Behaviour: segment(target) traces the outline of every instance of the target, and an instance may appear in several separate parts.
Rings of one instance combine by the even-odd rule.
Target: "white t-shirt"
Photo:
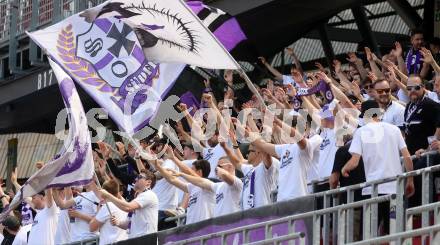
[[[96,215],[98,206],[91,202],[99,203],[100,200],[96,196],[92,190],[88,192],[84,192],[80,194],[83,196],[78,196],[74,198],[75,204],[72,208],[73,208],[77,211],[92,217]],[[99,232],[91,232],[89,228],[89,223],[79,218],[75,218],[75,222],[70,223],[71,227],[71,242],[73,242],[92,238],[97,236]]]
[[[128,238],[132,238],[152,233],[157,232],[158,228],[157,229],[158,221],[158,212],[159,202],[157,197],[155,193],[150,190],[146,190],[138,195],[133,201],[137,202],[142,208],[135,210],[131,218],[131,224],[129,228],[129,233]]]
[[[440,103],[440,99],[438,94],[435,92],[431,91],[427,91],[427,97],[438,103]]]
[[[178,204],[180,205],[182,203],[185,192],[179,189],[178,190]],[[188,160],[183,160],[182,163],[183,163],[190,168],[192,168],[192,163],[198,159],[190,159]],[[186,182],[186,180],[182,177],[179,178],[184,182]]]
[[[402,166],[400,160],[400,150],[407,147],[399,129],[399,128],[391,124],[383,122],[371,122],[360,128],[354,133],[353,139],[350,147],[349,152],[361,155],[363,160],[366,178],[367,181],[371,181],[388,177],[392,177],[397,175],[402,174]],[[392,194],[396,193],[396,181],[379,185],[378,190],[378,194]],[[362,190],[363,195],[367,195],[371,194],[371,187],[367,187]]]
[[[406,103],[408,103],[410,100],[409,96],[401,89],[399,88],[398,92],[397,93],[397,97],[399,101]]]
[[[315,145],[314,143],[313,156],[309,169],[307,173],[307,183],[311,183],[312,181],[320,179],[319,178],[319,168],[320,154],[320,150],[319,145],[321,144]],[[320,135],[316,134],[309,138],[314,142],[322,139]],[[308,185],[308,189],[309,193],[313,193],[313,189],[311,185]]]
[[[99,244],[101,245],[115,243],[115,242],[127,239],[127,231],[120,228],[111,224],[111,216],[115,216],[117,220],[127,220],[127,212],[121,211],[116,205],[111,202],[107,202],[108,206],[110,210],[111,214],[109,212],[106,206],[104,205],[101,207],[95,217],[97,221],[104,224],[100,228],[100,233]]]
[[[390,106],[386,109],[382,118],[382,121],[385,122],[392,124],[399,127],[403,126],[404,122],[404,115],[405,107],[399,103],[395,101],[392,101]]]
[[[276,174],[276,170],[279,166],[279,162],[276,158],[272,158],[272,164],[270,168],[266,168],[265,164],[262,162],[255,167],[250,164],[241,164],[241,170],[244,174],[243,185],[242,198],[241,196],[242,203],[241,205],[243,210],[246,210],[252,208],[251,202],[254,202],[254,208],[270,204],[271,202],[271,193],[276,187],[276,182],[277,178]],[[254,193],[252,198],[251,196],[251,181],[253,172],[254,174]]]
[[[186,224],[196,223],[197,222],[208,219],[213,217],[213,213],[215,208],[215,192],[206,190],[203,189],[188,182],[187,186],[188,192],[190,196],[189,199],[187,210],[186,220]]]
[[[330,176],[333,168],[334,160],[336,152],[338,148],[336,144],[336,137],[335,130],[333,129],[326,128],[324,129],[323,129],[320,135],[322,139],[322,143],[320,145],[319,162],[318,167],[319,179],[322,179]]]
[[[217,144],[215,147],[211,148],[204,148],[202,153],[203,159],[208,161],[210,164],[210,173],[208,177],[211,178],[216,178],[215,169],[217,166],[218,161],[221,157],[226,156],[226,154],[224,150],[220,145],[221,144]]]
[[[43,245],[53,245],[55,240],[55,235],[57,227],[59,209],[54,203],[51,208],[47,208],[47,207],[41,210],[37,210],[37,213],[34,219],[34,222],[30,231],[28,238],[28,245],[34,244],[39,245],[45,244]]]
[[[216,183],[212,182],[211,187],[212,191],[214,191],[216,196],[216,203],[214,211],[214,217],[216,217],[240,211],[240,198],[243,187],[243,184],[241,180],[234,175],[234,181],[232,186],[225,182],[220,182]]]
[[[28,233],[31,229],[32,228],[32,224],[27,224],[29,225],[22,226],[15,237],[13,242],[12,245],[26,245],[28,244],[27,239],[28,241]],[[0,238],[0,244],[1,242],[2,238],[1,240]]]
[[[58,216],[58,223],[55,238],[55,244],[63,244],[68,243],[71,241],[70,232],[71,227],[70,224],[70,220],[68,214],[68,210],[60,210],[60,212]]]
[[[156,184],[152,190],[157,196],[159,200],[159,210],[176,209],[178,204],[178,188],[168,182],[166,179],[162,178],[156,182]],[[167,159],[163,162],[162,166],[164,169],[168,169],[176,171],[179,171],[179,169],[172,160]]]
[[[307,140],[307,147],[302,151],[297,144],[284,144],[275,146],[275,150],[280,159],[277,201],[283,201],[307,195],[307,173],[312,163],[313,156],[317,147],[322,143],[322,139],[319,135],[318,137],[313,137]]]

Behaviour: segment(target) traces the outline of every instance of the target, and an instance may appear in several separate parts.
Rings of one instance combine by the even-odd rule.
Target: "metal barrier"
[[[219,238],[222,245],[226,244],[226,239],[228,235],[236,234],[239,233],[243,235],[243,243],[249,243],[249,232],[256,229],[265,227],[265,239],[270,239],[272,235],[272,227],[278,224],[285,223],[289,223],[289,233],[294,233],[293,229],[295,226],[295,221],[313,217],[313,244],[320,244],[320,235],[321,231],[320,218],[323,215],[336,212],[342,214],[344,210],[363,207],[366,213],[370,214],[370,206],[376,204],[388,201],[395,199],[396,195],[387,195],[360,201],[320,210],[293,215],[273,220],[258,223],[232,229],[211,234],[205,235],[176,242],[168,243],[171,245],[182,245],[197,242],[204,245],[207,240]]]
[[[396,218],[395,223],[392,227],[395,228],[394,232],[399,232],[404,231],[404,224],[405,220],[404,213],[404,199],[405,181],[408,177],[412,177],[422,175],[422,193],[422,204],[427,204],[431,201],[430,190],[431,189],[430,176],[432,172],[440,171],[440,165],[426,168],[405,173],[399,176],[392,177],[358,184],[354,185],[312,194],[314,197],[323,197],[323,208],[325,209],[333,206],[334,207],[339,205],[339,195],[343,194],[347,194],[347,203],[353,203],[354,199],[354,191],[368,187],[372,187],[372,196],[373,198],[378,196],[378,187],[380,184],[392,182],[396,181],[397,185],[397,190],[398,196],[396,200],[395,207]],[[336,244],[338,236],[338,229],[334,229],[338,226],[338,212],[328,213],[323,215],[323,244],[330,244],[330,231],[332,226],[332,244]],[[371,219],[364,215],[364,220],[371,220],[370,224],[364,226],[363,235],[364,239],[377,236],[377,232],[378,220],[377,221],[378,208],[377,204],[371,205]],[[354,237],[353,225],[354,215],[354,210],[348,210],[345,214],[347,221],[345,225],[345,242],[352,242]],[[431,151],[421,155],[426,156],[429,164],[429,157],[435,154],[439,154],[435,151]],[[174,219],[170,218],[169,220],[178,220],[178,226],[183,224],[181,222],[185,215],[182,215]],[[427,214],[423,214],[422,222],[426,227],[428,220]],[[330,226],[330,220],[333,220],[332,224]],[[412,156],[413,160],[416,156]]]
[[[406,212],[406,230],[408,231],[413,230],[413,218],[415,215],[427,213],[428,214],[428,216],[431,211],[433,212],[434,220],[434,224],[439,224],[440,222],[440,202],[435,202],[437,203],[433,203],[417,207],[407,209]],[[406,239],[404,242],[405,245],[411,245],[412,243],[412,239]],[[426,236],[422,236],[422,241],[424,241]],[[422,228],[426,227],[422,225]],[[401,244],[401,241],[399,241],[399,244]]]
[[[305,239],[305,233],[301,232],[299,233],[294,233],[287,235],[280,236],[275,238],[268,239],[266,240],[249,243],[245,244],[246,245],[257,245],[278,244],[282,244],[282,242],[295,240],[299,239],[300,243],[300,245],[305,245],[306,240]]]
[[[423,235],[425,234],[429,234],[430,238],[430,244],[435,245],[440,244],[440,237],[438,233],[440,230],[440,224],[422,228],[409,231],[392,234],[385,236],[369,239],[358,242],[352,243],[348,243],[351,245],[364,245],[377,244],[397,241],[406,238],[410,238]]]
[[[99,243],[99,236],[96,236],[98,237],[83,240],[75,242],[63,244],[66,245],[98,245]]]
[[[332,244],[344,244],[353,242],[354,212],[354,208],[362,208],[363,212],[363,227],[362,242],[357,242],[352,244],[368,244],[379,242],[399,240],[419,234],[425,234],[435,232],[435,236],[430,234],[430,238],[437,238],[437,226],[428,227],[429,223],[429,210],[440,209],[440,204],[429,204],[432,199],[430,192],[432,188],[430,179],[433,172],[440,171],[440,165],[436,165],[405,173],[401,175],[339,188],[312,194],[310,194],[316,197],[322,197],[323,209],[305,213],[285,217],[278,219],[240,227],[216,233],[188,239],[177,242],[169,243],[170,244],[185,244],[197,242],[204,244],[208,240],[217,238],[221,240],[220,244],[226,244],[226,237],[232,234],[242,234],[244,243],[249,243],[249,232],[252,230],[265,227],[265,242],[270,243],[279,243],[281,239],[286,238],[290,235],[295,236],[293,228],[296,220],[311,218],[313,219],[313,244],[321,244],[321,228],[323,244],[330,244],[330,231],[333,230],[333,235]],[[408,215],[413,215],[417,212],[422,213],[422,228],[420,229],[405,232],[405,225],[408,219],[405,215],[404,200],[404,194],[406,178],[422,175],[422,206],[410,209],[408,209]],[[378,217],[378,204],[386,201],[390,201],[390,209],[395,210],[396,217],[390,221],[390,229],[391,235],[379,237],[377,237]],[[393,182],[396,181],[396,194],[382,196],[378,196],[378,185],[385,183]],[[288,223],[289,227],[289,234],[282,237],[278,237],[272,238],[272,226],[281,223]],[[354,192],[367,187],[372,187],[372,196],[370,199],[354,202]],[[180,226],[186,215],[180,215],[168,218],[167,221],[177,220]],[[338,196],[342,194],[347,194],[347,204],[340,204]],[[437,153],[435,150],[422,155],[428,157],[428,165],[430,161],[429,157]],[[323,225],[321,225],[321,216],[323,220]],[[330,220],[334,221],[330,226]]]

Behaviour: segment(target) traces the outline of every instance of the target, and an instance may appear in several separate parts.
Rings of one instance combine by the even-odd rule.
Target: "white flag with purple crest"
[[[0,220],[5,217],[9,211],[13,209],[20,203],[23,198],[30,197],[48,188],[54,187],[58,188],[83,185],[87,184],[93,180],[94,168],[90,136],[88,128],[87,119],[81,101],[77,92],[73,81],[58,65],[49,59],[50,64],[58,80],[60,90],[67,112],[67,116],[69,124],[69,132],[67,136],[64,140],[64,145],[60,152],[55,156],[53,160],[46,164],[37,172],[30,177],[15,196],[8,209],[0,216]]]
[[[126,16],[134,14],[127,10],[122,9],[118,12],[111,10],[123,4],[115,4],[108,2],[70,17],[52,26],[27,34],[55,61],[102,107],[106,109],[110,116],[124,132],[133,133],[145,127],[154,116],[159,105],[186,65],[180,64],[162,64],[154,63],[150,57],[145,55],[145,49],[141,43],[146,41],[146,31],[133,27],[130,23],[120,16],[119,12],[124,12]],[[177,35],[177,31],[172,35]],[[123,1],[127,3],[131,1]]]

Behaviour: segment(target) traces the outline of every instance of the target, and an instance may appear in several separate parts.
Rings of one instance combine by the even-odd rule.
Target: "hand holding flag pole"
[[[100,183],[95,170],[94,171],[94,179],[96,184],[99,189],[102,189],[102,187]],[[109,207],[107,200],[104,197],[104,203],[110,216],[112,216],[112,213]],[[95,191],[95,195],[100,196],[97,191],[96,193]]]

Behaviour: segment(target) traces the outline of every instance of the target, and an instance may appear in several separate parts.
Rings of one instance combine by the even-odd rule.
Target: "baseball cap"
[[[376,108],[380,108],[380,107],[377,101],[373,100],[368,100],[364,102],[361,105],[361,113],[359,117],[362,118],[364,117],[365,112],[369,110],[370,109]]]

